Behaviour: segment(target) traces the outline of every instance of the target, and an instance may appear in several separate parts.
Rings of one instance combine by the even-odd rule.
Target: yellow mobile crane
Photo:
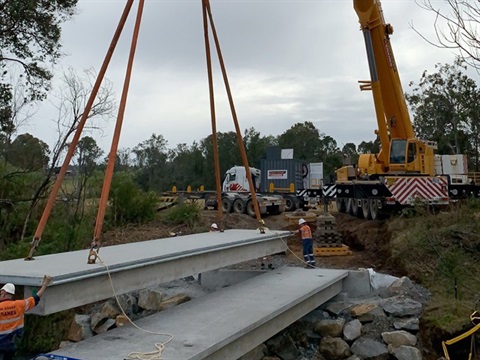
[[[436,143],[415,138],[390,40],[394,28],[385,22],[380,0],[354,0],[354,8],[358,16],[365,42],[371,81],[360,81],[360,90],[372,90],[378,128],[375,132],[379,137],[382,149],[376,154],[361,154],[357,166],[350,165],[344,166],[336,171],[336,200],[339,211],[351,213],[356,216],[376,219],[387,209],[410,205],[419,201],[431,204],[446,204],[453,198],[466,197],[469,193],[478,196],[480,190],[467,179],[466,155],[435,155]]]

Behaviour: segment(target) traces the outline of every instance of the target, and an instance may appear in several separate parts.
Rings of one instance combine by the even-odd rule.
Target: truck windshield
[[[390,155],[390,163],[393,164],[404,164],[405,162],[406,145],[407,141],[402,139],[398,139],[396,140],[392,140],[391,144]]]

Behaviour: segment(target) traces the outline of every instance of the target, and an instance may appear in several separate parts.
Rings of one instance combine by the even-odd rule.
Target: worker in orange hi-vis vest
[[[294,234],[300,234],[302,240],[304,260],[306,264],[306,268],[315,268],[315,260],[313,252],[313,241],[311,229],[303,218],[301,218],[298,223],[299,229],[291,232]]]
[[[0,359],[3,355],[3,360],[14,360],[16,349],[16,340],[23,335],[24,319],[24,313],[35,307],[39,302],[46,288],[51,283],[51,277],[45,274],[41,287],[35,295],[26,299],[18,300],[13,300],[15,293],[15,286],[11,283],[5,284],[0,290]]]

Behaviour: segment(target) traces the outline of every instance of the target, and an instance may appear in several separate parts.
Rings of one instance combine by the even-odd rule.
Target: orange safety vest
[[[34,297],[30,297],[22,300],[7,300],[0,302],[0,350],[3,349],[8,348],[13,345],[12,343],[16,335],[22,335],[24,324],[24,313],[36,306]]]
[[[302,240],[305,239],[312,239],[312,235],[310,227],[308,225],[304,225],[299,228],[301,229],[299,229]]]

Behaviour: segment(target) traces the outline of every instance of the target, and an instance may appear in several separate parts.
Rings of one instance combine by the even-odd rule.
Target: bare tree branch
[[[414,31],[430,44],[439,48],[451,49],[458,50],[461,56],[468,65],[480,71],[480,36],[479,32],[480,26],[480,2],[476,0],[443,0],[449,10],[439,7],[437,2],[433,2],[430,0],[414,0],[420,8],[435,13],[435,20],[433,26],[435,33],[435,39],[430,39],[422,34],[411,24]]]

